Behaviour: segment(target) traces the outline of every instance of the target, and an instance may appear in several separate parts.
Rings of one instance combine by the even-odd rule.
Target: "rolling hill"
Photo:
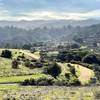
[[[74,26],[89,26],[95,24],[99,24],[100,22],[100,20],[92,19],[89,19],[85,20],[35,20],[29,21],[25,20],[17,21],[5,21],[7,20],[0,21],[0,26],[2,27],[9,26],[13,26],[18,28],[29,29],[33,29],[38,27],[42,28],[46,26],[47,27],[57,27],[55,28],[59,27],[57,28],[64,26],[68,27],[67,26],[69,25]]]

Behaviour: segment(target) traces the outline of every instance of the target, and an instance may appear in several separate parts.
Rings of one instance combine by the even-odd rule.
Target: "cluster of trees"
[[[57,57],[57,59],[58,59],[62,62],[69,62],[73,61],[86,63],[89,64],[100,64],[100,57],[99,59],[98,55],[89,53],[88,51],[63,51],[65,52],[60,52]]]
[[[93,70],[94,70],[96,76],[99,81],[100,81],[100,55],[99,54],[91,53],[87,51],[83,51],[85,50],[81,51],[70,51],[60,52],[57,57],[57,59],[61,62],[66,62],[77,63]],[[74,70],[73,71],[74,73]]]

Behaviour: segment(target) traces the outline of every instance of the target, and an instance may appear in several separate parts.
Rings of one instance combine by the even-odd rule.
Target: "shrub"
[[[12,62],[12,68],[17,69],[18,68],[18,64],[19,64],[18,60],[14,59]]]
[[[71,85],[78,86],[82,85],[80,84],[82,83],[78,80],[80,79],[76,79],[72,82],[74,83],[71,83]]]
[[[37,85],[42,86],[54,85],[53,84],[53,78],[41,78],[37,80]]]
[[[76,75],[76,72],[75,67],[70,64],[68,64],[66,65],[70,68],[70,72],[74,75]]]
[[[71,65],[71,64],[67,64],[67,65],[70,69]]]
[[[25,62],[25,66],[32,69],[33,67],[34,69],[35,64],[29,60],[26,60]]]
[[[26,85],[30,85],[37,86],[35,85],[40,86],[46,86],[53,85],[54,82],[52,81],[55,80],[51,77],[43,78],[45,77],[37,79],[34,79],[30,78],[32,79],[27,79],[22,82],[21,85],[28,86]]]
[[[70,72],[74,75],[76,75],[76,71],[74,66],[73,66],[71,67],[70,68]]]
[[[8,50],[3,50],[1,54],[1,57],[8,58],[12,58],[12,52]]]
[[[41,62],[37,61],[35,63],[35,67],[39,68],[43,67],[43,64]]]
[[[24,80],[22,83],[21,81],[21,85],[28,86],[26,85],[30,85],[30,81],[31,80],[28,79]]]
[[[70,73],[65,73],[65,77],[68,79],[70,79]]]

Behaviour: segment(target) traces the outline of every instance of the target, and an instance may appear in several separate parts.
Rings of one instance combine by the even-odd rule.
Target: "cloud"
[[[12,17],[13,19],[22,20],[36,20],[40,19],[47,20],[56,19],[60,19],[71,20],[69,19],[73,20],[71,19],[76,20],[83,20],[91,18],[100,18],[100,10],[93,10],[95,11],[83,12],[62,12],[48,11],[37,11],[26,13],[24,13],[18,16]]]
[[[83,20],[91,18],[100,18],[100,10],[96,10],[87,12],[62,12],[48,11],[37,11],[25,13],[23,13],[19,14],[21,13],[17,14],[19,15],[9,16],[9,12],[5,10],[5,11],[0,12],[0,19],[2,20],[6,20],[4,19],[9,20],[36,20],[41,19],[45,20],[58,19],[73,20]]]
[[[0,0],[0,20],[28,20],[45,19],[65,19],[82,20],[92,18],[100,18],[100,0]]]

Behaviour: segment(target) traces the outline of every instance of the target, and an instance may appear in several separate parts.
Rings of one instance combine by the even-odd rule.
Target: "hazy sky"
[[[85,19],[94,18],[99,19],[100,17],[100,0],[0,0],[0,20],[26,20],[43,19],[72,19],[76,20]]]

